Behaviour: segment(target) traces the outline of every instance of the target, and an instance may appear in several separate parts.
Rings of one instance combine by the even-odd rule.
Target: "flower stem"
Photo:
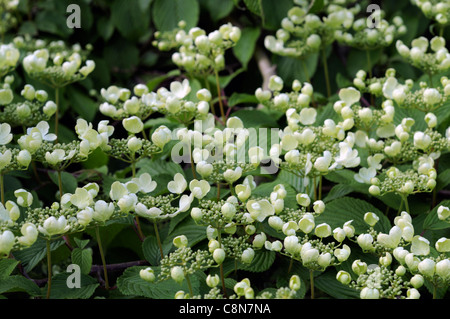
[[[228,298],[226,291],[225,281],[223,265],[223,262],[222,262],[219,267],[220,269],[220,274],[221,282],[222,286],[223,294],[225,297],[226,298]],[[218,232],[218,237],[219,247],[222,247],[221,238],[221,230],[219,227]]]
[[[322,57],[324,70],[325,80],[326,80],[327,96],[330,97],[331,95],[331,89],[329,76],[327,60],[325,49],[324,47],[322,50]]]
[[[223,104],[220,85],[219,79],[219,75],[217,71],[215,69],[215,76],[217,89],[219,104],[222,120],[223,123],[225,123],[225,116]]]
[[[314,270],[311,269],[309,270],[310,274],[310,285],[311,295],[311,299],[314,299],[315,296],[314,291],[314,277],[313,272],[314,274]]]
[[[3,173],[0,173],[0,188],[1,198],[1,202],[4,206],[5,202],[4,185],[4,177]]]
[[[50,299],[51,286],[52,282],[52,267],[51,262],[52,264],[51,258],[51,254],[50,239],[47,239],[46,241],[47,259],[47,270],[48,274],[47,289],[46,299]]]
[[[102,245],[101,238],[99,230],[99,226],[97,224],[96,229],[96,234],[98,246],[101,257],[103,267],[105,284],[105,288],[108,290],[109,290],[109,286],[108,275],[106,265],[105,257]]]
[[[61,171],[59,170],[57,170],[58,182],[59,191],[60,199],[62,199],[63,193],[62,182]]]
[[[156,221],[153,222],[154,228],[154,229],[158,244],[160,252],[161,258],[162,260],[164,257],[164,255],[163,250],[159,233],[158,227]]]
[[[319,187],[318,200],[321,200],[322,198],[322,187],[323,181],[323,177],[322,174],[319,178]]]
[[[405,204],[405,208],[408,214],[410,214],[410,211],[408,201],[407,196],[405,196],[404,195],[403,200]]]
[[[58,141],[58,136],[59,118],[59,89],[57,86],[55,89],[55,102],[56,106],[55,117],[55,126],[56,144]]]
[[[189,276],[188,274],[185,274],[185,277],[188,285],[189,291],[191,298],[194,296],[192,287]]]

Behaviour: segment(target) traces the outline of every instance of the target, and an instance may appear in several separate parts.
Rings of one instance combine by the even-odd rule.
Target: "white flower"
[[[195,198],[202,199],[210,190],[210,183],[204,180],[200,180],[193,179],[189,184],[189,188]]]
[[[74,205],[78,207],[80,209],[84,209],[93,204],[93,197],[92,195],[87,189],[83,188],[77,188],[74,193],[70,198],[70,202]]]
[[[167,186],[168,190],[172,193],[179,194],[183,193],[184,191],[187,187],[187,182],[184,177],[181,173],[176,173],[174,177],[174,180],[169,182]]]
[[[15,238],[14,234],[10,231],[8,230],[4,230],[0,235],[0,255],[4,256],[8,256],[15,243]]]
[[[139,117],[135,116],[131,116],[131,117],[123,119],[122,122],[123,127],[129,132],[135,134],[139,133],[140,132],[144,129],[144,125],[142,121]]]
[[[97,221],[104,222],[110,219],[110,218],[114,212],[115,208],[113,203],[108,203],[103,200],[100,200],[95,202],[92,218]]]
[[[27,133],[28,135],[32,135],[34,133],[40,133],[41,137],[42,140],[47,141],[52,141],[56,140],[57,136],[56,135],[52,133],[48,133],[49,129],[49,124],[45,121],[41,121],[35,126],[37,127],[29,128],[27,129]]]
[[[345,88],[340,90],[339,93],[339,98],[344,102],[346,106],[350,106],[359,101],[361,94],[358,90],[353,87],[348,87],[350,88]]]
[[[36,242],[38,235],[38,231],[35,225],[31,223],[26,223],[22,225],[21,230],[21,234],[24,236],[19,237],[18,240],[19,243],[24,246],[30,246],[35,242]]]
[[[151,137],[152,142],[159,147],[162,148],[172,139],[172,135],[170,129],[163,125],[162,125],[155,130]]]
[[[326,151],[323,152],[323,156],[322,157],[318,157],[314,163],[314,167],[317,171],[322,172],[328,172],[331,163],[332,157],[332,156],[330,152],[326,150]]]
[[[313,230],[315,226],[315,222],[314,217],[311,213],[306,213],[300,220],[298,223],[299,227],[301,231],[307,234],[311,232]]]
[[[242,169],[241,167],[237,167],[233,170],[234,169],[227,169],[223,174],[224,178],[228,183],[232,183],[239,179],[242,175]]]
[[[300,119],[299,117],[300,122],[304,125],[310,125],[314,124],[316,120],[317,112],[315,108],[303,108],[300,112]]]
[[[159,217],[162,213],[161,209],[160,209],[156,207],[147,208],[144,204],[140,203],[137,203],[135,206],[134,211],[135,209],[136,214],[142,217],[149,218],[155,218]]]
[[[250,215],[253,220],[257,220],[261,222],[264,221],[265,218],[269,216],[274,215],[275,211],[273,205],[267,200],[265,199],[257,201],[258,200],[251,200],[247,202],[246,206],[247,210],[250,214]]]
[[[340,149],[339,155],[335,157],[335,164],[338,168],[342,166],[348,168],[357,167],[360,163],[360,157],[358,156],[358,152],[356,149],[352,149],[352,148],[348,143],[342,142],[338,144]]]
[[[43,224],[43,225],[38,227],[39,232],[46,236],[50,237],[54,235],[58,235],[63,234],[69,231],[71,226],[67,224],[67,220],[64,216],[60,216],[58,219],[53,216],[51,216],[45,220]]]
[[[190,93],[191,89],[188,79],[184,79],[183,82],[181,82],[175,81],[170,84],[170,89],[171,93],[177,97],[178,99],[182,99],[188,95]]]
[[[13,135],[9,132],[11,132],[11,128],[9,124],[7,123],[3,123],[1,124],[0,125],[0,145],[5,145],[11,142]]]
[[[414,133],[414,146],[420,149],[425,150],[426,150],[431,143],[431,138],[429,135],[419,131]]]
[[[429,254],[430,250],[429,241],[425,238],[421,236],[417,235],[412,239],[411,250],[411,252],[415,255],[420,255],[425,256]]]
[[[115,201],[121,200],[120,199],[125,196],[129,194],[129,192],[126,186],[122,183],[118,181],[116,181],[111,185],[110,194],[110,198]]]
[[[17,200],[17,204],[23,207],[28,207],[32,205],[33,201],[33,195],[29,192],[24,189],[18,189],[14,191],[14,195],[16,196]]]
[[[157,186],[157,185],[156,181],[153,181],[151,176],[147,173],[143,173],[137,178],[133,178],[132,181],[136,183],[138,186],[140,191],[144,193],[149,193],[153,191]]]
[[[317,225],[315,229],[315,235],[318,237],[323,238],[327,237],[331,235],[332,231],[331,227],[327,224],[326,223],[322,223],[322,224]]]
[[[82,210],[77,213],[77,219],[79,224],[83,226],[87,226],[93,219],[93,209],[90,207],[86,207],[86,208]]]

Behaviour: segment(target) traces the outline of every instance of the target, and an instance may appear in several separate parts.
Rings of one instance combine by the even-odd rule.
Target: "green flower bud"
[[[188,240],[186,236],[184,235],[179,235],[181,236],[177,236],[173,239],[173,243],[175,247],[180,248],[187,247],[188,243]]]
[[[341,270],[337,273],[336,278],[341,284],[348,285],[351,281],[352,280],[351,276],[348,272]]]
[[[179,283],[180,283],[184,280],[185,276],[183,268],[179,266],[174,266],[171,270],[170,274],[172,279]]]
[[[155,276],[154,271],[151,267],[147,267],[147,268],[140,270],[140,272],[139,274],[141,279],[142,279],[148,282],[152,282],[154,281],[156,277]]]
[[[217,264],[221,264],[224,260],[226,256],[225,252],[222,248],[218,248],[214,250],[213,254],[213,258],[216,262]]]

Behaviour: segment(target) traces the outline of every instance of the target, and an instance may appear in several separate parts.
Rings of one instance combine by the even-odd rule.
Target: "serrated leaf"
[[[13,271],[17,265],[18,265],[19,261],[13,259],[7,258],[0,260],[0,279],[8,277]]]
[[[181,235],[185,235],[188,240],[189,246],[193,247],[192,246],[207,238],[206,233],[206,227],[202,226],[196,224],[194,220],[189,218],[180,222],[177,226],[168,236],[164,241],[163,244],[164,245],[172,243],[174,237]]]
[[[142,244],[142,249],[145,259],[153,266],[159,265],[161,259],[161,255],[157,240],[155,236],[147,236]],[[162,246],[163,248],[163,253],[165,257],[169,252],[172,246],[172,243],[166,243]]]
[[[268,270],[272,265],[275,260],[276,255],[275,252],[266,250],[259,250],[255,251],[255,256],[251,264],[247,264],[239,263],[238,265],[238,269],[253,272],[262,272]]]
[[[72,261],[73,263],[79,265],[81,270],[81,273],[87,275],[89,274],[92,266],[92,251],[88,249],[74,248],[71,255]]]
[[[147,267],[136,266],[126,269],[124,272],[117,280],[117,286],[124,295],[145,297],[155,299],[173,299],[176,292],[180,290],[189,291],[189,288],[185,279],[180,285],[170,278],[170,279],[164,281],[149,283],[140,278],[139,273],[141,269],[145,269]],[[198,293],[200,284],[196,276],[190,276],[191,284],[194,294]],[[152,267],[157,278],[160,272],[160,267]]]
[[[314,278],[314,284],[317,288],[331,296],[337,299],[359,299],[359,292],[356,290],[340,283],[336,278],[336,271],[328,271]]]
[[[80,288],[69,288],[67,284],[68,277],[72,274],[64,272],[54,276],[52,279],[51,291],[50,296],[51,299],[88,299],[94,294],[95,290],[100,284],[93,278],[84,274],[80,274]]]
[[[30,272],[38,263],[46,257],[47,251],[46,244],[46,240],[38,238],[36,242],[30,247],[16,252],[14,254],[16,259],[20,261],[24,267],[25,272]],[[52,241],[50,245],[52,252],[64,244],[64,240],[61,239]]]
[[[354,226],[356,234],[360,234],[370,227],[364,222],[364,214],[371,212],[375,213],[380,219],[374,227],[375,230],[387,233],[391,229],[391,224],[385,215],[373,205],[363,200],[350,197],[343,197],[334,200],[326,204],[325,211],[316,218],[316,224],[325,223],[329,224],[333,228],[342,227],[344,223],[350,220],[353,220],[352,225]]]
[[[41,295],[41,290],[33,281],[26,278],[22,276],[17,275],[15,276],[11,276],[0,280],[0,294],[8,292],[20,292],[22,291],[27,293],[32,296],[37,296]]]

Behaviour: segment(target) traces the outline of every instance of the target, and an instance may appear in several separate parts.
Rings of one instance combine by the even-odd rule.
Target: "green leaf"
[[[67,284],[68,277],[72,274],[63,272],[56,275],[52,278],[52,282],[50,298],[53,299],[87,299],[91,297],[94,293],[99,284],[95,279],[89,276],[80,273],[80,288],[69,288]]]
[[[41,290],[33,281],[26,278],[22,276],[17,275],[15,276],[11,276],[0,280],[0,294],[8,292],[25,292],[32,296],[37,296],[41,295]]]
[[[89,122],[93,120],[97,112],[98,108],[98,104],[88,96],[85,92],[81,92],[81,91],[71,86],[69,86],[66,91],[67,96],[70,101],[70,108],[74,111],[84,119]]]
[[[253,127],[251,128],[266,127],[279,127],[275,119],[261,110],[251,109],[243,109],[232,113],[232,116],[236,116],[240,118],[244,123],[244,127],[248,128]]]
[[[78,183],[77,182],[76,178],[71,174],[63,171],[61,174],[62,188],[64,193],[74,193]],[[54,183],[58,186],[59,184],[58,179],[58,175],[56,171],[53,171],[48,173],[49,176]]]
[[[188,30],[191,28],[196,26],[198,22],[200,11],[199,5],[197,0],[173,0],[169,1],[165,0],[155,0],[155,3],[153,5],[152,12],[153,18],[155,25],[159,31],[170,31],[178,27],[178,21],[184,20],[186,23],[186,29]]]
[[[8,277],[19,263],[19,261],[12,259],[9,258],[5,259],[1,259],[0,262],[0,279]]]
[[[147,267],[136,266],[126,269],[124,272],[117,280],[117,286],[124,295],[131,296],[138,296],[156,299],[173,299],[176,292],[180,290],[189,291],[189,288],[185,279],[180,285],[172,279],[170,279],[163,281],[150,283],[141,279],[139,273],[141,269],[145,269]],[[194,294],[198,294],[200,284],[196,276],[189,276]],[[157,278],[160,272],[160,267],[152,267]]]
[[[328,271],[314,278],[314,284],[317,288],[331,296],[337,299],[359,299],[359,292],[356,290],[340,283],[336,278],[336,271]]]
[[[150,14],[147,6],[144,11],[139,5],[133,4],[130,5],[130,2],[126,0],[115,0],[111,6],[111,19],[116,28],[118,29],[122,36],[130,40],[135,41],[141,37],[146,34],[149,29],[150,21]]]
[[[248,9],[253,13],[259,16],[263,15],[262,14],[261,0],[244,0],[244,2]]]
[[[233,106],[240,104],[250,104],[254,105],[258,104],[258,101],[255,96],[256,95],[244,93],[240,93],[234,92],[228,100],[228,104],[230,107]]]
[[[247,264],[239,263],[238,265],[238,269],[253,272],[262,272],[268,270],[272,265],[275,260],[276,255],[275,252],[271,251],[263,250],[256,250],[255,252],[255,256],[251,264]]]
[[[150,265],[154,266],[158,265],[161,259],[161,255],[157,241],[156,237],[154,236],[147,236],[142,244],[142,250],[145,258],[150,264]],[[169,252],[172,246],[172,243],[165,243],[163,246],[163,254],[166,256]]]
[[[188,218],[179,223],[172,232],[170,232],[167,238],[163,241],[163,248],[165,244],[166,245],[171,244],[173,240],[176,236],[183,235],[187,237],[189,245],[191,247],[203,240],[207,238],[206,233],[206,227],[202,226],[196,224],[194,220],[190,218]]]
[[[19,260],[24,267],[25,272],[30,272],[38,263],[46,257],[47,252],[46,243],[46,239],[38,238],[36,242],[30,247],[16,252],[14,254],[16,259]],[[60,239],[57,240],[53,240],[50,244],[51,251],[54,251],[61,246],[64,245],[64,240]]]
[[[329,224],[333,228],[342,227],[344,223],[350,220],[353,220],[352,225],[354,226],[356,234],[360,234],[370,227],[364,222],[363,216],[368,212],[374,212],[380,219],[376,225],[374,226],[375,230],[383,232],[389,232],[391,225],[389,221],[385,215],[375,207],[369,203],[363,200],[350,197],[342,197],[329,202],[326,205],[325,211],[316,218],[316,224],[325,223]]]
[[[72,261],[73,263],[79,265],[81,270],[81,273],[87,275],[89,274],[92,266],[92,250],[88,249],[74,248],[71,255]]]
[[[423,224],[423,228],[427,230],[434,230],[445,229],[450,228],[450,223],[447,222],[439,219],[438,216],[437,211],[439,207],[439,206],[443,206],[450,207],[450,200],[446,200],[441,202],[432,209],[428,214],[425,219]]]
[[[217,21],[228,16],[231,12],[233,10],[234,6],[233,0],[223,0],[219,1],[213,0],[202,0],[201,3],[208,11],[210,16],[213,21]]]
[[[250,60],[253,55],[257,41],[261,32],[259,28],[254,28],[248,27],[241,30],[241,38],[237,43],[232,49],[234,54],[244,67],[246,68]]]

